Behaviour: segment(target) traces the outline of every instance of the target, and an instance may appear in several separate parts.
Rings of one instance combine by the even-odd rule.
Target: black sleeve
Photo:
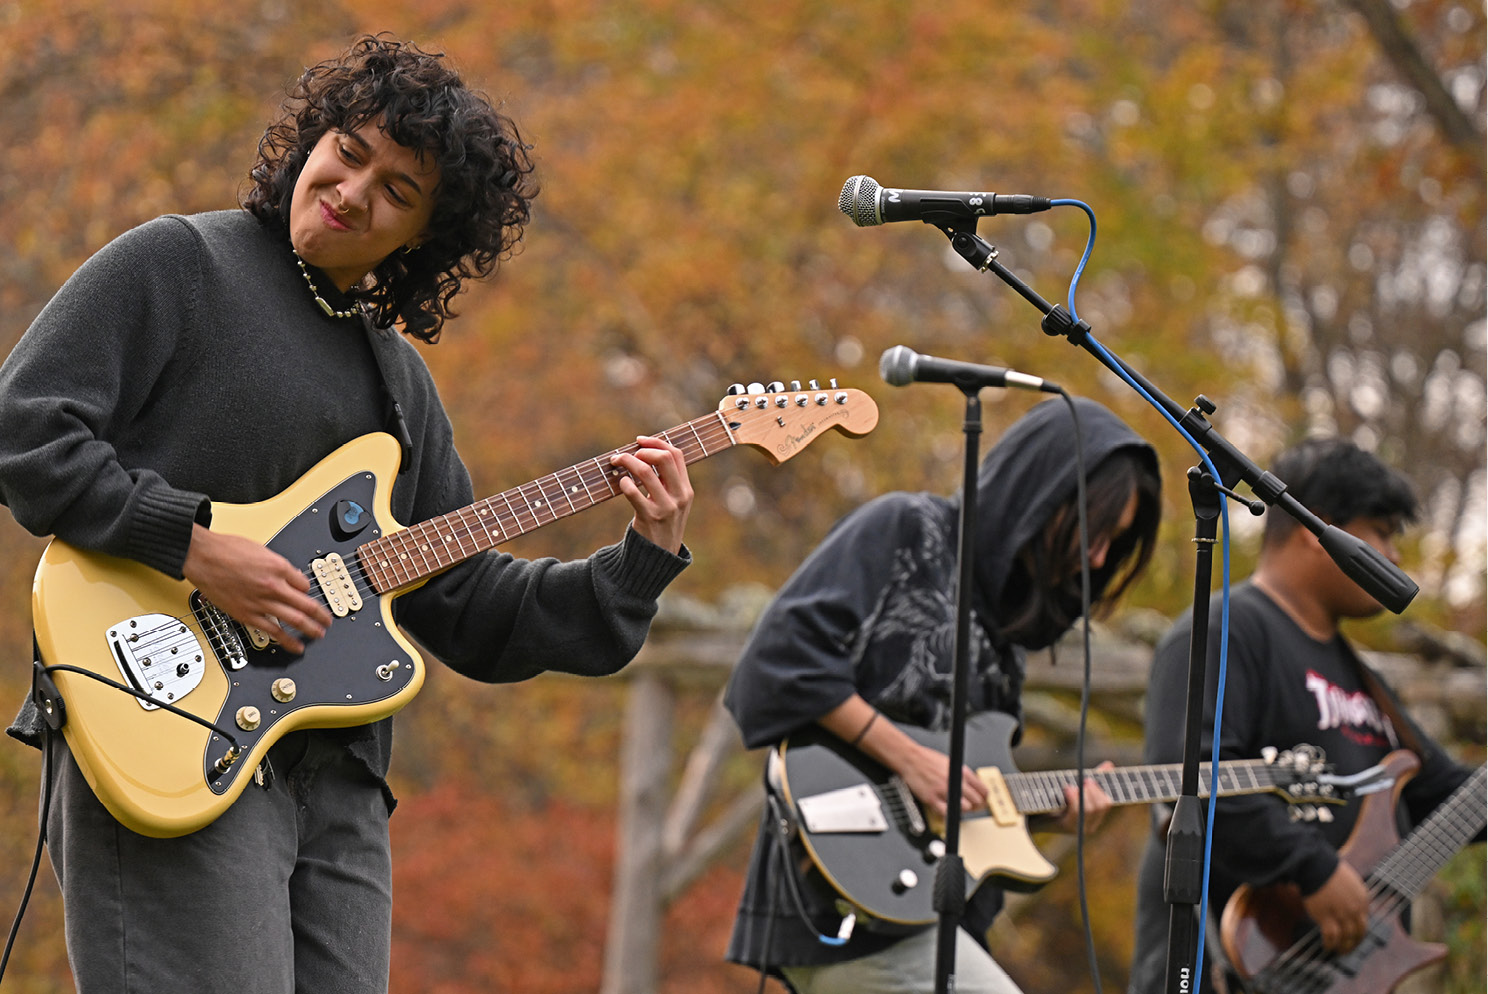
[[[81,266],[41,312],[0,369],[0,497],[23,527],[38,535],[54,534],[76,545],[135,560],[180,579],[194,523],[209,523],[210,506],[205,495],[175,489],[155,471],[123,467],[113,439],[149,401],[152,389],[174,355],[179,334],[190,321],[202,272],[197,238],[179,218],[161,218],[116,238]]]
[[[618,671],[632,659],[645,640],[662,591],[692,560],[685,546],[676,556],[627,527],[622,540],[584,559],[564,562],[551,558],[524,560],[499,551],[484,552],[436,577],[397,601],[399,623],[430,653],[456,671],[481,682],[516,682],[548,670],[598,676]],[[421,522],[472,503],[470,476],[454,445],[453,431],[425,367],[400,342],[380,343],[384,348],[404,350],[393,377],[398,396],[416,416],[415,463],[394,490],[404,521]]]
[[[894,550],[908,544],[902,536],[903,520],[892,502],[880,497],[841,520],[780,590],[758,620],[726,690],[725,703],[740,728],[746,747],[755,748],[774,743],[823,716],[859,691],[853,649],[860,631],[880,602],[893,574]]]

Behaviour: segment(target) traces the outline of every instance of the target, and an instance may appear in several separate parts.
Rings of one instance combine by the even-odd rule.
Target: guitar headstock
[[[1331,812],[1317,805],[1344,804],[1350,792],[1332,771],[1321,748],[1306,744],[1300,744],[1289,750],[1280,751],[1271,746],[1262,750],[1262,758],[1267,765],[1273,782],[1272,790],[1293,806],[1292,814],[1293,820],[1331,820]]]
[[[797,381],[789,391],[779,381],[766,387],[755,384],[748,388],[736,385],[719,404],[719,410],[726,413],[727,425],[736,443],[758,446],[775,465],[789,459],[829,428],[852,437],[861,437],[871,431],[878,422],[878,409],[871,397],[859,390],[838,388],[834,379],[829,388],[821,388],[814,380],[804,390]]]

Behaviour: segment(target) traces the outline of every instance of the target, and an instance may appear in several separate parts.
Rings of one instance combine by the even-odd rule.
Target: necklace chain
[[[319,291],[308,270],[307,264],[299,255],[297,251],[292,247],[295,258],[304,279],[315,301],[326,315],[335,318],[348,318],[360,316],[360,305],[355,305],[351,308],[343,310],[338,310],[332,307],[324,298]]]

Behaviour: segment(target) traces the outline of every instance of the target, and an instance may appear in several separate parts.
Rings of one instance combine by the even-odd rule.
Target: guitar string
[[[1396,918],[1410,901],[1410,895],[1479,830],[1454,820],[1457,807],[1473,804],[1479,812],[1488,798],[1483,789],[1484,772],[1481,768],[1442,805],[1440,819],[1434,815],[1381,862],[1368,881],[1371,911],[1370,933]],[[1257,974],[1257,980],[1303,980],[1308,978],[1287,976],[1296,971],[1315,975],[1333,966],[1341,955],[1321,949],[1321,933],[1314,927],[1310,932]],[[1415,877],[1397,890],[1381,877],[1389,877],[1402,861],[1407,865],[1401,869],[1415,870]],[[1333,978],[1329,975],[1324,978],[1313,977],[1314,991],[1323,991]],[[1428,861],[1422,847],[1434,853],[1437,859]],[[1375,910],[1381,912],[1376,922]]]
[[[499,500],[507,503],[509,515],[496,511],[496,526],[503,542],[620,495],[617,479],[625,473],[604,468],[615,454],[638,451],[639,443],[633,443],[459,509],[370,541],[404,547],[394,550],[406,555],[410,552],[407,539],[428,540],[435,522],[460,521],[464,536],[474,537],[475,531],[465,517],[476,508],[490,505]],[[733,440],[721,417],[712,413],[659,435],[679,447],[690,464],[726,448]],[[371,574],[375,568],[405,583],[465,560],[462,533],[451,531],[462,546],[460,558],[446,561],[435,546],[423,544],[413,550],[423,562],[411,572],[409,567],[395,564],[367,567],[358,555],[347,567],[354,579],[363,581],[376,591]],[[571,506],[567,513],[560,514],[550,510],[547,522],[529,498],[519,509],[512,506],[510,495],[524,496],[534,490],[550,508],[553,502],[544,484],[550,481],[559,485],[561,497]],[[584,487],[586,503],[581,507],[573,506],[575,496],[562,490],[563,474],[570,474]],[[493,532],[480,521],[475,521],[489,540]],[[523,509],[534,525],[527,528],[521,520]],[[305,570],[304,575],[317,587],[312,570]],[[604,491],[600,497],[593,496],[595,488]],[[682,434],[681,441],[671,438],[671,434]],[[503,522],[511,522],[509,530]]]
[[[541,485],[547,480],[561,482],[560,477],[566,473],[575,473],[591,501],[582,508],[573,508],[569,513],[576,513],[620,495],[616,479],[619,474],[602,469],[612,457],[621,453],[638,451],[640,443],[631,443],[583,462],[444,515],[386,535],[371,542],[406,541],[411,531],[426,539],[433,522],[463,515],[473,507],[506,498],[508,494],[521,492],[536,486],[546,501],[548,495]],[[770,413],[753,409],[737,411],[718,411],[657,435],[682,449],[685,458],[697,452],[697,459],[704,458],[729,446],[734,441],[724,421],[723,414],[741,417]],[[519,536],[567,515],[555,515],[547,522],[541,521],[537,514],[529,510],[534,522],[534,528],[523,528],[518,514],[514,509],[510,518],[505,518],[497,511],[497,526],[504,542],[514,536],[502,524],[502,520],[513,520],[516,529],[514,535]],[[350,578],[367,588],[366,593],[378,594],[369,569],[359,555],[345,564]],[[398,569],[410,574],[401,579],[406,582],[456,564],[460,559],[440,564],[436,552],[433,566],[421,551],[418,556],[425,561],[417,574],[410,573],[406,567],[393,567],[388,570],[396,580]],[[156,638],[194,620],[181,615],[168,615],[169,621],[139,632],[137,642],[147,637]],[[300,570],[310,585],[310,596],[323,606],[329,606],[329,599],[320,585],[311,566]],[[220,636],[207,634],[208,642],[220,657],[226,645]],[[592,482],[597,488],[601,483],[608,495],[593,499],[588,487]],[[601,469],[598,481],[586,476],[592,466]],[[243,635],[247,635],[247,627],[234,620],[232,625]],[[474,531],[466,524],[465,533],[473,536]],[[672,438],[672,434],[683,434],[681,441]],[[721,447],[710,450],[710,443]],[[484,529],[489,538],[490,529]]]
[[[1118,804],[1147,802],[1170,794],[1174,775],[1180,770],[1174,764],[1087,771],[1088,775],[1103,785]],[[1074,771],[1031,771],[1005,774],[1004,779],[1022,810],[1047,812],[1062,809],[1065,803],[1063,787],[1075,785]],[[1227,762],[1221,772],[1221,791],[1254,789],[1258,792],[1273,789],[1279,784],[1275,766],[1262,760],[1236,760]],[[1209,763],[1200,767],[1200,788],[1207,797],[1207,770]]]

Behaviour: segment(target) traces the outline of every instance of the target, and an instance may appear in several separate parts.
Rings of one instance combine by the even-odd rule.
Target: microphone
[[[902,386],[915,382],[933,382],[952,383],[962,388],[1011,387],[1050,393],[1060,393],[1063,389],[1058,385],[1031,375],[1003,368],[940,358],[919,354],[904,345],[890,347],[882,354],[879,366],[880,375],[889,385]]]
[[[1026,195],[1011,195],[986,192],[949,192],[883,188],[871,177],[860,175],[847,179],[839,198],[839,210],[860,227],[873,226],[895,221],[916,220],[937,224],[968,218],[973,219],[996,214],[1028,214],[1049,210],[1052,205],[1051,199]]]

